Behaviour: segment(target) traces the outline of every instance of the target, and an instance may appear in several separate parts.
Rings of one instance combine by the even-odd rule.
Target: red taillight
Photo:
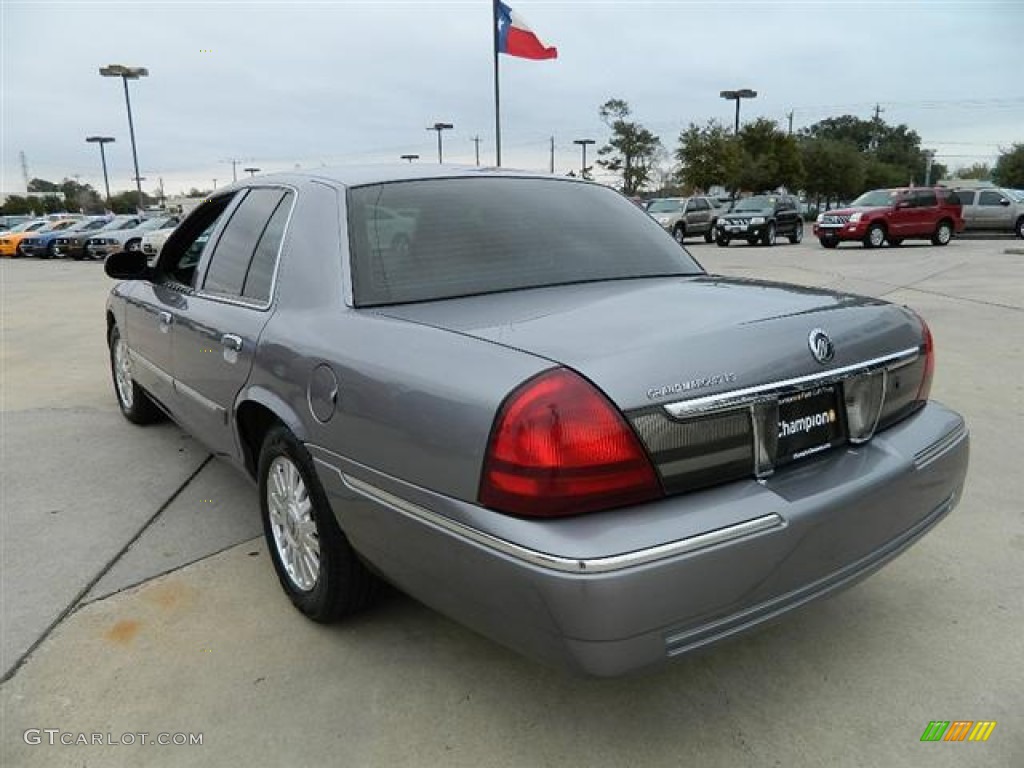
[[[485,458],[479,498],[482,505],[510,514],[532,517],[556,517],[590,512],[648,501],[664,495],[652,466],[638,439],[617,409],[594,387],[578,375],[566,369],[555,369],[527,381],[508,397],[498,414]]]
[[[923,374],[917,396],[917,401],[926,401],[929,397],[934,372],[935,360],[934,344],[932,334],[929,327],[922,317],[919,316],[923,331],[924,339],[923,348],[923,353],[925,357]]]

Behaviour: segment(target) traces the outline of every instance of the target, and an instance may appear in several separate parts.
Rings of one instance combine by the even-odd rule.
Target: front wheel
[[[893,237],[888,238],[888,242],[891,247],[897,247],[901,246],[903,242],[903,238]]]
[[[719,247],[727,247],[729,244],[729,238],[720,234],[716,239],[716,242]]]
[[[136,238],[128,241],[125,246],[125,251],[136,252],[141,250],[141,239]]]
[[[686,236],[685,228],[682,224],[677,224],[673,229],[672,234],[675,241],[681,245],[683,244]]]
[[[377,593],[379,582],[360,560],[340,528],[315,472],[311,456],[293,434],[282,425],[268,431],[260,453],[258,476],[262,517],[265,535],[273,563],[283,589],[297,609],[312,620],[323,623],[334,621],[368,606]]]
[[[886,238],[886,233],[884,228],[879,224],[874,224],[870,226],[863,242],[865,248],[877,248],[882,246]]]
[[[705,232],[703,237],[705,242],[710,244],[715,238],[714,232],[715,228],[714,222],[712,226]]]
[[[932,238],[932,244],[939,246],[945,246],[950,242],[953,236],[953,229],[951,223],[947,221],[941,221],[938,225]]]
[[[116,325],[111,328],[109,336],[110,361],[115,392],[121,412],[131,423],[143,425],[159,421],[163,414],[146,393],[133,379],[130,352]]]
[[[827,249],[835,249],[838,244],[838,240],[831,238],[819,238],[819,241],[822,246]]]
[[[801,242],[803,237],[803,221],[798,221],[793,232],[788,237],[791,244],[797,244]]]
[[[775,223],[769,223],[768,227],[761,239],[761,244],[764,246],[774,246],[776,242],[776,237],[777,235]]]
[[[1018,238],[1024,239],[1024,216],[1021,216],[1017,221],[1015,227],[1016,234]]]

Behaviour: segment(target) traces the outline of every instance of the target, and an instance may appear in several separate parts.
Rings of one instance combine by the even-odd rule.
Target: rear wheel
[[[268,432],[260,451],[258,475],[261,509],[265,535],[273,563],[282,587],[296,608],[312,620],[325,623],[333,621],[370,605],[378,590],[379,582],[360,560],[340,528],[313,467],[312,457],[289,430],[279,425]]]
[[[865,248],[877,248],[882,246],[886,238],[886,233],[884,227],[880,224],[875,223],[870,226],[863,242]]]
[[[797,244],[802,241],[803,233],[803,221],[797,221],[794,231],[788,236],[790,243]]]
[[[130,422],[141,425],[152,423],[161,419],[163,414],[146,393],[133,379],[130,354],[127,344],[121,336],[116,325],[111,328],[109,340],[111,368],[115,392],[121,412]]]
[[[939,222],[931,240],[934,245],[943,246],[947,245],[953,237],[953,229],[952,225],[948,220]]]
[[[678,244],[682,245],[685,239],[686,235],[685,226],[682,224],[676,224],[672,232],[673,237]]]

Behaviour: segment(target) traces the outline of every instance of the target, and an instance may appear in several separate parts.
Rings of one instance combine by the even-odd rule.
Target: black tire
[[[56,249],[56,243],[52,241],[47,246],[46,254],[45,258],[49,259],[53,259],[57,258]]]
[[[123,373],[127,380],[124,390],[119,382],[119,372],[118,345],[121,339],[119,330],[115,324],[109,332],[108,342],[112,379],[115,394],[121,411],[125,418],[136,425],[145,425],[159,421],[164,418],[164,414],[154,403],[142,387],[137,384],[131,376],[130,358],[127,363],[127,368]],[[127,354],[126,344],[121,354]]]
[[[819,238],[819,241],[822,246],[827,249],[835,249],[838,244],[838,240],[831,238]]]
[[[712,222],[710,227],[704,234],[704,241],[709,244],[714,241],[715,237],[714,231],[715,229],[715,222]]]
[[[890,247],[899,247],[903,244],[903,239],[898,237],[888,237],[888,243]]]
[[[761,238],[761,245],[769,247],[774,246],[777,238],[777,232],[775,222],[770,222],[767,228]]]
[[[716,237],[716,244],[720,247],[727,247],[730,241],[728,237],[720,235]]]
[[[947,245],[952,239],[954,232],[952,223],[948,220],[941,220],[938,224],[934,233],[931,239],[932,245],[943,246]]]
[[[791,244],[798,244],[802,241],[804,228],[802,221],[797,221],[793,232],[788,237]]]
[[[141,250],[141,238],[134,238],[126,242],[124,249],[126,251],[130,251],[135,252]]]
[[[1024,216],[1021,216],[1017,221],[1015,225],[1015,231],[1018,238],[1024,239]]]
[[[756,236],[748,236],[746,239],[747,243],[752,246],[756,245],[760,242],[760,238]]]
[[[875,223],[870,226],[863,240],[864,247],[868,249],[880,247],[886,239],[886,230],[881,224]]]
[[[80,254],[76,255],[72,255],[72,259],[76,261],[82,261],[84,258],[84,256]]]
[[[674,240],[681,245],[683,245],[686,235],[685,225],[681,224],[677,224],[673,227],[672,234]]]
[[[283,589],[297,609],[309,618],[320,623],[330,623],[371,605],[378,592],[380,583],[361,561],[338,525],[315,471],[309,453],[288,429],[277,425],[266,434],[259,456],[258,480],[263,526],[269,552]],[[276,539],[271,514],[268,490],[271,485],[271,473],[290,466],[296,469],[309,503],[306,519],[296,520],[287,515],[288,524],[279,526],[281,537],[292,537],[296,531],[290,529],[293,522],[296,530],[305,524],[308,536],[315,537],[319,556],[315,581],[305,590],[292,576],[282,559]]]

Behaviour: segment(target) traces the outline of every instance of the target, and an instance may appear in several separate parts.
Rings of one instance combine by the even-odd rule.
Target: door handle
[[[234,334],[226,334],[221,337],[221,344],[227,349],[237,352],[241,351],[243,344],[241,337]]]
[[[158,313],[158,317],[160,324],[165,326],[173,324],[173,315],[169,312],[165,311],[161,311]]]

